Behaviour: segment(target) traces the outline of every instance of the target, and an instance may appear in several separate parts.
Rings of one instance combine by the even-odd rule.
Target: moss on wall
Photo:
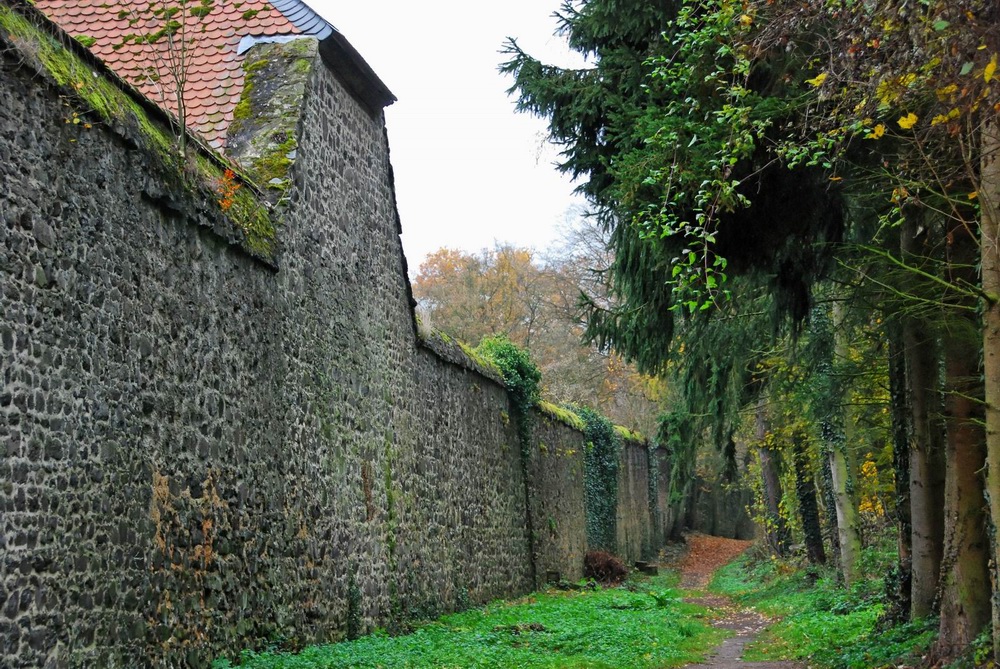
[[[637,431],[630,430],[630,429],[620,425],[615,425],[614,430],[623,440],[633,442],[639,444],[644,444],[648,443],[645,437]]]
[[[268,199],[276,205],[283,205],[291,183],[291,169],[297,154],[297,134],[307,82],[317,56],[317,41],[310,38],[302,38],[283,43],[265,43],[256,45],[246,52],[243,66],[244,84],[227,137],[228,151],[266,191]]]
[[[538,402],[537,408],[545,415],[562,423],[582,432],[586,429],[585,423],[577,414],[570,410],[545,401]]]
[[[256,197],[254,186],[192,136],[188,142],[198,147],[192,157],[178,155],[176,134],[167,119],[176,126],[176,121],[164,112],[157,113],[148,101],[81,49],[81,41],[69,38],[32,7],[22,5],[16,8],[0,4],[0,30],[3,39],[13,47],[25,63],[58,86],[69,110],[66,121],[87,130],[95,123],[104,123],[127,140],[147,150],[159,165],[168,185],[180,191],[215,192],[227,181],[238,183],[232,203],[225,207],[220,197],[214,199],[226,219],[241,233],[237,239],[253,255],[272,262],[276,247],[276,229],[268,210]]]

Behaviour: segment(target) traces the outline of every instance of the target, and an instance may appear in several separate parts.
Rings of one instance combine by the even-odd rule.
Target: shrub
[[[621,559],[606,551],[594,550],[585,554],[584,573],[586,577],[591,578],[606,586],[619,584],[625,580],[628,574],[628,570]]]

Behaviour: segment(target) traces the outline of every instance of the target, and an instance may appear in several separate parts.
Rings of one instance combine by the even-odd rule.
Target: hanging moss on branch
[[[586,524],[588,546],[593,550],[599,549],[614,552],[616,548],[617,527],[616,516],[619,464],[622,439],[609,420],[591,409],[581,407],[575,410],[585,424],[584,434],[586,446],[584,464]]]

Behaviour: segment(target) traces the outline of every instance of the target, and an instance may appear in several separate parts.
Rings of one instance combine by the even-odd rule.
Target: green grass
[[[778,561],[745,556],[717,573],[710,587],[715,592],[730,596],[737,602],[778,620],[745,650],[744,658],[748,661],[768,661],[791,660],[809,661],[811,666],[835,669],[866,669],[896,665],[894,661],[925,650],[934,641],[936,621],[928,620],[882,629],[878,626],[885,607],[883,578],[866,579],[848,589],[836,584],[831,570],[808,571],[790,569]],[[865,570],[864,573],[885,573],[885,570]]]
[[[240,666],[257,669],[354,668],[412,668],[423,667],[488,668],[633,669],[678,667],[698,661],[727,634],[708,626],[703,609],[680,601],[675,577],[666,575],[637,581],[629,589],[621,588],[541,593],[513,602],[497,602],[485,607],[443,617],[407,635],[395,637],[379,634],[348,642],[310,647],[297,654],[244,652]],[[213,665],[217,669],[234,666],[222,659]]]

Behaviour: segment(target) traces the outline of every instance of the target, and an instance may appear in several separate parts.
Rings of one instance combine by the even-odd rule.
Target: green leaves
[[[587,425],[584,434],[586,443],[584,475],[587,539],[590,550],[599,549],[615,552],[617,548],[617,527],[616,520],[617,498],[617,480],[620,452],[622,446],[620,437],[609,420],[596,412],[584,407],[573,409]]]
[[[483,339],[474,351],[478,355],[493,363],[501,372],[507,389],[514,404],[522,457],[526,459],[530,446],[532,428],[530,411],[540,400],[540,387],[541,373],[526,351],[513,343],[503,334]]]
[[[717,251],[717,232],[721,215],[748,207],[751,201],[741,192],[742,174],[755,155],[771,123],[776,104],[769,104],[747,84],[752,65],[746,51],[738,46],[738,41],[751,22],[737,16],[738,5],[720,0],[686,0],[672,26],[668,53],[648,60],[653,69],[650,77],[661,82],[672,98],[666,105],[648,108],[646,114],[652,134],[645,147],[634,149],[634,163],[645,167],[647,172],[636,174],[623,169],[616,172],[627,193],[639,191],[628,183],[638,177],[644,186],[643,197],[658,198],[659,204],[642,207],[635,216],[638,227],[673,244],[680,242],[686,247],[672,257],[669,288],[672,292],[673,309],[685,309],[689,314],[707,310],[730,295],[724,286],[729,277],[718,269],[723,260]],[[650,154],[651,147],[664,150]]]
[[[343,667],[374,669],[381,667],[431,668],[436,667],[550,669],[572,667],[598,669],[654,669],[686,666],[701,659],[702,655],[719,642],[723,632],[713,629],[705,622],[703,609],[684,603],[674,585],[675,577],[664,575],[632,584],[633,592],[617,588],[563,592],[536,593],[517,602],[495,602],[485,607],[451,615],[423,624],[412,634],[392,637],[382,633],[343,643],[309,647],[297,654],[244,651],[240,666],[249,669],[313,669]],[[226,660],[216,660],[214,669],[228,669],[234,666]]]
[[[514,344],[505,335],[497,335],[492,337],[484,338],[475,350],[477,354],[491,361],[500,369],[507,387],[519,408],[525,412],[540,401],[539,383],[541,379],[541,373],[526,351]]]

